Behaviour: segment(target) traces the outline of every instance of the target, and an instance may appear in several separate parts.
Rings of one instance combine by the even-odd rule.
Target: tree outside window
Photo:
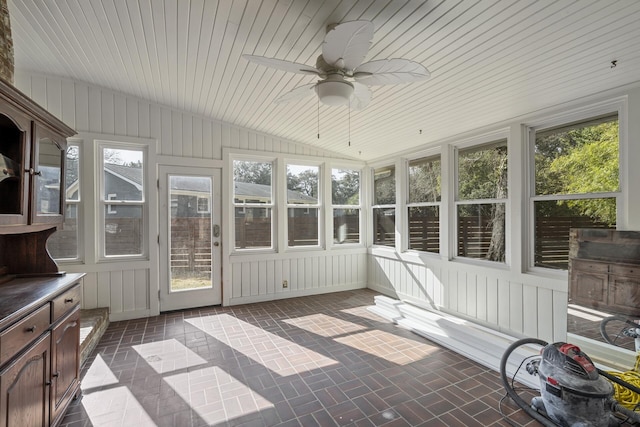
[[[331,177],[332,185],[333,238],[334,244],[360,243],[360,172],[356,170],[333,168]]]
[[[440,222],[439,218],[441,195],[441,165],[440,156],[434,156],[410,161],[408,165],[409,181],[408,208],[408,248],[412,250],[439,253],[439,230]]]
[[[287,198],[288,220],[288,247],[303,246],[319,246],[319,223],[320,219],[319,188],[320,167],[314,166],[287,164]]]
[[[395,166],[389,166],[374,169],[374,183],[373,188],[374,192],[373,203],[373,227],[374,244],[384,246],[395,247],[395,221],[396,199]]]
[[[456,204],[457,218],[457,256],[500,262],[505,262],[505,247],[506,235],[505,220],[508,178],[507,163],[507,140],[502,140],[493,143],[457,150],[457,180],[458,184]]]
[[[616,229],[617,199],[620,190],[619,171],[619,138],[617,113],[556,127],[532,131],[533,155],[535,178],[532,198],[534,218],[534,238],[533,261],[534,266],[564,270],[568,269],[569,233],[570,228],[599,228]]]
[[[272,214],[274,203],[272,188],[273,162],[268,161],[233,160],[233,192],[235,243],[235,249],[258,249],[273,248],[273,231]]]

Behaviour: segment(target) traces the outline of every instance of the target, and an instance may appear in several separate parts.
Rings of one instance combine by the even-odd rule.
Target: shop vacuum
[[[625,407],[613,398],[614,390],[611,381],[621,385],[636,393],[640,393],[637,387],[596,368],[590,358],[575,345],[560,342],[551,344],[535,338],[526,338],[515,342],[507,348],[501,360],[500,371],[503,384],[509,397],[528,414],[545,426],[598,427],[610,427],[624,425],[640,425],[640,413]],[[539,357],[529,359],[525,367],[529,374],[539,376],[540,396],[534,397],[529,404],[518,394],[513,384],[513,379],[508,378],[506,368],[509,357],[517,348],[526,345],[542,345]]]

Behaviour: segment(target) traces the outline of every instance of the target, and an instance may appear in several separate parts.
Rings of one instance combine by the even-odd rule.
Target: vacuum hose
[[[519,396],[512,387],[507,376],[506,368],[509,356],[518,347],[529,344],[536,344],[543,347],[547,345],[547,342],[536,338],[524,338],[513,343],[506,349],[501,359],[500,368],[501,379],[504,387],[509,397],[530,416],[546,427],[557,427],[558,425],[531,407],[532,406]]]

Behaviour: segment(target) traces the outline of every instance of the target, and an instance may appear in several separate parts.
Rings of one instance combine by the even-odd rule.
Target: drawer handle
[[[53,379],[54,378],[58,378],[60,373],[59,371],[52,374]]]
[[[36,325],[34,325],[28,328],[26,328],[26,332],[34,333],[36,329]]]
[[[72,298],[68,298],[70,299],[65,299],[64,302],[67,303],[73,303],[74,299]]]

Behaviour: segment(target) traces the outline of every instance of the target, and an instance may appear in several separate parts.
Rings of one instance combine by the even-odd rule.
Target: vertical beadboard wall
[[[456,262],[397,255],[391,256],[391,251],[375,250],[369,255],[368,278],[368,287],[419,306],[444,311],[454,315],[511,335],[538,337],[551,342],[565,339],[567,316],[567,280],[543,278],[530,275],[521,275],[516,279],[507,271]]]
[[[70,80],[19,71],[14,78],[16,87],[80,133],[88,133],[118,136],[142,138],[157,140],[157,155],[162,156],[164,162],[173,158],[190,158],[211,160],[213,165],[220,167],[223,147],[324,158],[339,158],[334,154],[187,113],[109,90]],[[222,283],[229,304],[235,304],[366,287],[366,249],[359,248],[352,250],[302,252],[290,256],[283,254],[243,256],[235,255],[222,260],[223,269],[229,269],[229,283]],[[129,264],[125,262],[75,265],[64,265],[65,271],[86,273],[83,288],[83,308],[109,307],[111,320],[121,320],[156,315],[158,304],[153,301],[159,289],[149,263],[137,262]],[[288,288],[282,288],[281,281],[286,278],[290,284]]]

